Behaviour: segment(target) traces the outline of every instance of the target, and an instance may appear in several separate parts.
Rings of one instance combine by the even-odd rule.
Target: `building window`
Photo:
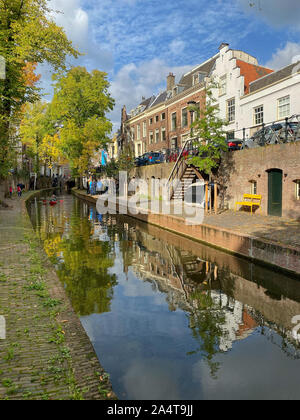
[[[166,130],[167,129],[163,128],[161,130],[161,140],[162,142],[166,141]]]
[[[163,113],[161,115],[161,120],[165,120],[166,115],[167,114]]]
[[[257,195],[257,182],[255,181],[250,181],[250,194],[255,195]]]
[[[235,98],[232,99],[227,101],[227,112],[228,122],[230,122],[230,123],[235,121]]]
[[[264,120],[264,108],[263,106],[259,106],[259,107],[254,108],[254,123],[255,125],[259,125],[263,124]]]
[[[149,121],[149,125],[152,125],[153,123],[153,118],[150,118]]]
[[[219,95],[221,96],[226,94],[227,92],[227,75],[224,75],[224,76],[220,78]]]
[[[155,120],[156,123],[159,122],[159,116],[157,116],[156,115]]]
[[[137,125],[136,129],[137,127],[137,140],[139,141],[141,137],[141,134],[140,125]]]
[[[278,118],[281,119],[290,116],[290,96],[285,96],[287,97],[280,98],[278,101]]]
[[[151,130],[149,133],[149,144],[153,144],[153,133]]]
[[[155,134],[155,143],[159,143],[159,129],[156,129]]]
[[[182,110],[182,126],[183,128],[188,126],[188,112],[187,108],[186,108]]]
[[[300,200],[300,180],[296,180],[295,182],[296,184],[296,200]]]
[[[229,132],[227,134],[227,140],[231,140],[235,139],[235,132],[233,131]]]
[[[131,141],[134,141],[135,139],[135,131],[134,127],[131,127],[130,131],[131,137]]]
[[[138,144],[138,156],[141,156],[141,144]]]
[[[146,122],[144,120],[143,125],[143,138],[146,138],[147,132]]]
[[[176,130],[177,126],[177,119],[176,112],[172,114],[171,125],[171,129],[172,131]]]

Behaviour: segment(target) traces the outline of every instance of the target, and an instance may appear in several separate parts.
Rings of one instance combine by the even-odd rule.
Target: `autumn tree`
[[[24,103],[37,101],[40,93],[33,83],[27,83],[32,75],[29,62],[35,64],[48,62],[56,72],[65,68],[65,62],[68,55],[77,57],[78,53],[67,38],[62,28],[57,26],[50,16],[50,10],[47,5],[47,0],[0,0],[0,56],[5,60],[6,72],[5,76],[0,82],[0,177],[5,177],[10,169],[10,131],[14,125],[16,116]]]
[[[96,152],[105,147],[110,140],[109,135],[112,129],[112,123],[106,118],[106,113],[112,110],[114,105],[114,101],[108,92],[109,84],[107,80],[107,74],[97,70],[89,72],[83,67],[75,67],[62,75],[58,75],[55,79],[54,90],[54,96],[51,105],[51,118],[56,121],[59,128],[58,132],[61,142],[61,147],[64,155],[68,160],[73,171],[74,176],[83,176],[90,168],[91,160],[94,156]]]
[[[22,107],[22,111],[23,117],[20,124],[20,129],[19,131],[20,139],[26,147],[26,155],[34,159],[35,163],[35,172],[39,172],[39,150],[42,143],[44,137],[55,128],[51,126],[49,122],[49,118],[47,118],[48,104],[41,102],[36,102],[34,103],[28,103]]]

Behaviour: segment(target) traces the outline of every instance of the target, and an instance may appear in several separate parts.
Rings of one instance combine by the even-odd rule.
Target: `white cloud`
[[[112,70],[113,66],[113,56],[112,52],[102,46],[94,37],[90,20],[89,15],[83,8],[81,4],[83,0],[50,0],[49,5],[53,11],[51,14],[52,17],[58,25],[63,27],[68,37],[84,56],[79,59],[79,63],[86,66],[90,70],[97,68],[106,71]]]
[[[291,29],[299,31],[300,29],[300,13],[299,0],[252,0],[251,2],[248,0],[236,0],[243,8],[247,13],[251,13],[255,15],[264,19],[268,23],[274,26],[280,27],[287,26]],[[250,7],[249,2],[254,6]]]
[[[185,42],[179,39],[174,39],[170,44],[170,50],[172,54],[177,55],[181,53],[184,49],[186,44],[185,43]]]
[[[283,48],[279,48],[272,56],[272,57],[268,63],[266,63],[266,66],[275,70],[277,70],[288,65],[296,62],[300,60],[300,43],[296,43],[288,42],[287,43]]]
[[[137,65],[133,63],[123,66],[115,76],[112,81],[110,91],[116,102],[116,107],[110,116],[114,125],[114,130],[118,129],[120,125],[121,111],[122,106],[125,105],[128,113],[140,103],[143,96],[147,98],[166,89],[166,78],[170,71],[176,75],[178,81],[182,74],[194,67],[194,65],[180,66],[176,67],[168,66],[166,62],[163,60],[155,58],[155,59]]]

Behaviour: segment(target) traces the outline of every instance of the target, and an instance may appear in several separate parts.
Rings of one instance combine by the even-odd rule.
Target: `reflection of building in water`
[[[254,330],[257,326],[257,324],[247,311],[246,307],[241,303],[219,291],[209,289],[218,281],[218,269],[216,265],[198,258],[187,252],[180,252],[174,248],[164,244],[164,248],[160,248],[161,241],[153,240],[153,248],[149,248],[152,241],[151,237],[148,237],[147,244],[136,241],[133,243],[135,257],[132,262],[132,267],[137,276],[146,281],[150,281],[155,289],[167,294],[166,299],[169,305],[170,310],[175,310],[179,308],[192,314],[201,310],[198,299],[194,298],[195,292],[199,292],[203,294],[209,294],[212,300],[214,310],[219,312],[224,320],[219,326],[222,331],[219,342],[219,349],[224,352],[230,350],[235,341],[247,338]],[[192,329],[194,325],[190,325]]]
[[[235,341],[242,340],[250,336],[258,325],[257,324],[247,311],[247,310],[243,304],[229,297],[223,293],[215,291],[211,291],[211,295],[217,307],[218,304],[220,310],[224,311],[225,320],[224,325],[221,325],[223,333],[220,338],[220,351],[227,351],[232,348],[232,346]]]

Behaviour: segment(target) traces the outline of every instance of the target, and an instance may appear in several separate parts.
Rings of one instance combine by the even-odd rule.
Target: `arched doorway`
[[[268,215],[273,216],[277,216],[282,217],[282,186],[283,174],[282,170],[278,169],[271,169],[267,171],[268,173]]]

